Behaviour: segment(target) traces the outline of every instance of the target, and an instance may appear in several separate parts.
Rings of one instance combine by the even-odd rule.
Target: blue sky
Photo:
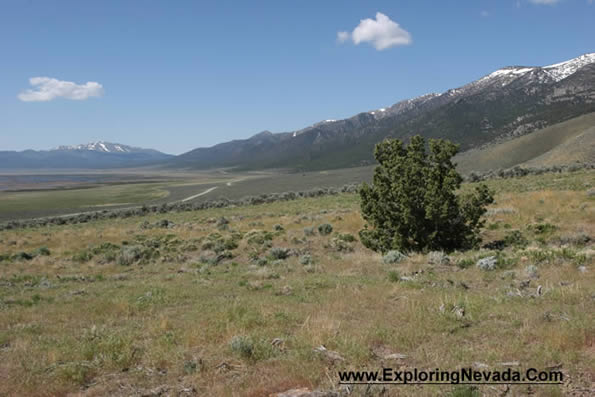
[[[104,140],[158,149],[174,154],[232,139],[245,138],[266,129],[276,132],[295,130],[325,119],[337,119],[390,105],[403,99],[457,87],[507,65],[547,65],[595,51],[595,6],[593,0],[353,1],[49,1],[0,0],[0,150],[45,149],[59,145]],[[34,76],[54,79],[35,83],[49,89],[42,93],[26,93]]]

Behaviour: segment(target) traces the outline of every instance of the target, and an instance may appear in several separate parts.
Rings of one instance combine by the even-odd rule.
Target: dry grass
[[[0,254],[12,255],[46,246],[52,254],[28,260],[11,258],[0,263],[0,395],[64,395],[69,393],[90,396],[178,393],[194,389],[196,395],[223,396],[261,396],[298,387],[336,389],[339,369],[378,369],[384,366],[453,369],[481,362],[498,369],[501,362],[519,361],[522,367],[543,368],[560,364],[571,381],[561,388],[537,388],[537,394],[554,395],[591,387],[595,357],[595,311],[592,245],[574,241],[561,245],[561,237],[579,234],[594,236],[594,199],[586,196],[594,174],[584,173],[573,176],[578,187],[567,191],[568,179],[556,184],[553,176],[527,177],[523,185],[550,186],[520,193],[500,188],[494,208],[510,208],[490,215],[485,235],[486,242],[501,239],[513,230],[520,230],[529,245],[504,248],[499,255],[506,260],[502,268],[492,272],[455,266],[496,252],[485,250],[451,254],[451,265],[429,265],[427,255],[416,254],[391,266],[356,242],[350,244],[354,251],[339,251],[332,242],[339,232],[356,235],[363,224],[355,195],[344,195],[242,208],[233,208],[5,232],[0,233]],[[209,264],[214,253],[200,248],[214,232],[228,239],[234,231],[246,233],[254,229],[271,232],[271,246],[289,248],[299,253],[281,261],[257,264],[252,257],[266,258],[269,249],[242,239],[232,251],[233,258]],[[160,257],[123,267],[99,254],[85,261],[72,258],[105,242],[135,245],[147,240],[160,241]],[[447,395],[452,387],[389,387],[385,395]],[[389,362],[376,358],[370,351],[379,345],[408,356],[404,360]],[[321,344],[343,356],[345,360],[331,365],[312,350]],[[304,236],[304,228],[330,222],[335,230],[330,236]],[[153,223],[164,218],[175,222],[174,228],[139,229],[143,219]],[[237,335],[250,341],[246,350],[232,349],[230,342]],[[464,306],[463,319],[439,307]],[[216,220],[223,215],[230,221],[228,230],[218,230]],[[536,266],[539,277],[531,280],[524,271],[528,265]],[[309,252],[314,263],[303,266],[298,259]],[[412,280],[390,281],[389,271]],[[513,394],[527,394],[527,387],[513,386]],[[481,393],[498,394],[504,390],[484,387]],[[534,225],[546,224],[555,227],[536,231]],[[539,284],[543,289],[542,296],[533,296]],[[165,244],[165,235],[180,241]],[[283,340],[279,346],[270,344],[275,337]],[[282,224],[284,231],[274,232],[275,224]],[[361,387],[352,395],[366,395]],[[529,286],[523,289],[520,282],[530,280]]]

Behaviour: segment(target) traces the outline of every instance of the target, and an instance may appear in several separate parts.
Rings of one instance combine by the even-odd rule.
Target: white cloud
[[[398,24],[382,13],[377,12],[375,20],[370,18],[361,20],[358,26],[350,33],[342,31],[337,33],[337,38],[339,42],[344,42],[351,38],[352,42],[357,45],[364,42],[370,42],[378,51],[383,50],[394,46],[407,45],[411,44],[412,40],[410,33],[403,29]]]
[[[559,0],[529,0],[531,3],[539,5],[553,5],[561,1]]]
[[[74,100],[84,100],[90,97],[98,97],[104,94],[102,85],[96,82],[90,82],[80,85],[67,81],[61,81],[53,78],[45,77],[34,77],[29,79],[30,84],[33,88],[20,93],[18,97],[21,101],[28,102],[49,101],[59,97]]]

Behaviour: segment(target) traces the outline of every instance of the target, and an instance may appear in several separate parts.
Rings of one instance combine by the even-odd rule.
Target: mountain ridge
[[[258,134],[250,138],[226,142],[207,148],[196,148],[169,161],[169,167],[194,168],[228,167],[238,169],[282,168],[298,170],[312,170],[373,164],[373,148],[376,143],[388,137],[406,139],[418,133],[428,138],[446,138],[460,144],[463,151],[510,139],[595,111],[595,53],[587,53],[573,59],[547,66],[510,66],[499,69],[463,86],[440,93],[428,94],[398,102],[388,107],[360,113],[342,120],[324,120],[299,130],[279,133]]]
[[[141,152],[164,153],[154,149],[149,149],[105,141],[94,141],[87,143],[75,145],[63,145],[50,149],[50,151],[84,150],[108,153],[139,153]]]
[[[174,156],[152,149],[148,149],[104,141],[95,141],[90,143],[75,145],[63,145],[47,150],[0,151],[0,169],[35,169],[48,168],[83,169],[120,168],[141,166],[163,162]]]

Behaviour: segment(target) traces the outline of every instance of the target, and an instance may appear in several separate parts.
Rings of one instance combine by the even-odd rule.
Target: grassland
[[[373,167],[358,167],[360,168],[303,173],[257,172],[238,173],[215,170],[204,172],[166,172],[154,171],[153,181],[146,183],[146,175],[131,175],[126,179],[118,183],[104,182],[78,184],[66,183],[57,184],[51,189],[8,191],[0,191],[0,221],[70,214],[108,209],[135,207],[143,205],[157,205],[185,200],[192,198],[192,201],[203,201],[221,198],[236,199],[268,193],[277,193],[306,190],[316,187],[338,187],[351,183],[360,183],[371,179]],[[97,178],[105,178],[108,176],[99,174]]]
[[[153,395],[264,396],[294,388],[336,390],[339,369],[419,368],[446,369],[473,366],[503,369],[503,363],[518,362],[518,368],[559,368],[567,377],[562,386],[481,386],[476,390],[442,386],[355,387],[351,396],[424,396],[479,393],[487,395],[592,395],[595,364],[595,273],[592,238],[595,227],[595,198],[587,193],[595,183],[595,173],[583,171],[561,175],[552,174],[489,182],[497,197],[488,215],[484,238],[487,248],[450,254],[447,262],[439,254],[414,254],[397,264],[384,263],[381,256],[364,248],[356,238],[363,225],[357,195],[350,194],[242,207],[99,221],[87,224],[0,231],[0,395]],[[498,258],[495,271],[478,270],[476,260],[490,256]],[[313,350],[322,344],[342,357],[335,360]],[[333,233],[321,236],[316,227],[327,223],[333,226]],[[385,352],[404,354],[404,358],[384,359]]]
[[[167,197],[168,193],[164,184],[128,184],[95,187],[91,188],[44,191],[6,192],[0,193],[0,211],[6,216],[10,215],[16,217],[28,214],[35,214],[38,210],[43,214],[52,214],[61,212],[80,211],[90,208],[98,207],[115,207],[141,203]]]
[[[20,219],[41,217],[118,208],[136,207],[145,204],[152,205],[178,201],[211,187],[225,184],[238,179],[237,176],[216,171],[195,173],[151,171],[144,170],[148,174],[121,174],[117,172],[93,174],[89,173],[81,175],[75,172],[55,175],[3,175],[0,181],[0,220]],[[245,178],[254,177],[246,174]]]

